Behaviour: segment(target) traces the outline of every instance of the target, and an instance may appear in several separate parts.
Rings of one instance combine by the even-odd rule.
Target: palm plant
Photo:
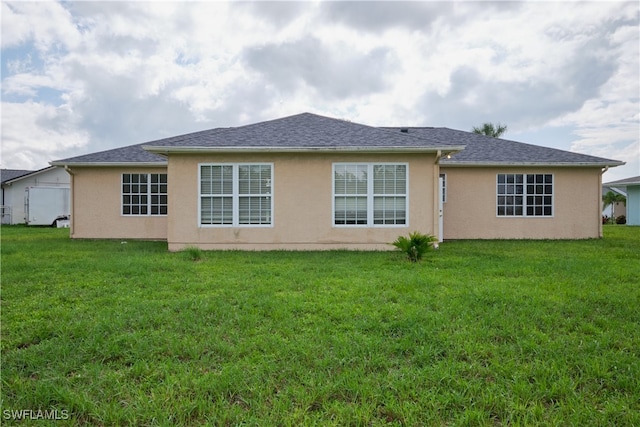
[[[615,207],[617,203],[622,203],[626,205],[626,197],[621,194],[612,191],[608,191],[605,195],[602,196],[603,202],[603,209],[610,205],[612,206],[612,212],[611,216],[612,222],[615,222],[616,217],[615,214]]]
[[[475,133],[497,138],[499,137],[507,131],[507,126],[499,124],[495,125],[491,123],[487,122],[480,127],[473,127],[472,132]]]
[[[426,252],[434,246],[438,239],[432,235],[427,235],[417,232],[410,233],[408,238],[404,236],[400,236],[392,243],[396,248],[405,253],[411,262],[416,262],[421,259]]]

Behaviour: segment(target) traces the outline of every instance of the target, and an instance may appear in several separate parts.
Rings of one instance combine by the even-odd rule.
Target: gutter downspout
[[[602,202],[603,198],[602,189],[602,178],[603,174],[607,172],[610,166],[605,166],[602,170],[599,177],[598,194],[598,207],[597,211],[599,215],[598,216],[598,237],[603,239],[603,234],[602,213]]]
[[[438,249],[439,243],[443,241],[443,236],[439,233],[440,227],[440,211],[439,207],[440,205],[439,201],[440,193],[439,187],[440,169],[440,160],[442,156],[442,150],[437,150],[436,155],[434,166],[433,187],[433,221],[432,225],[434,233],[437,237],[438,241],[434,243],[434,248]]]
[[[75,175],[66,164],[63,169],[70,175],[70,218],[70,237],[73,238],[74,234],[74,222],[75,214],[74,210],[75,206],[74,200],[75,198],[74,183],[74,179]]]

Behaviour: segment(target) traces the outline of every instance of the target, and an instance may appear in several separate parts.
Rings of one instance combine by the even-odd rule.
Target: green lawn
[[[640,426],[640,227],[606,226],[604,239],[579,241],[449,241],[415,265],[396,252],[197,252],[169,253],[161,242],[71,241],[66,229],[2,227],[2,358],[2,425],[14,424],[12,410],[50,411],[62,418],[55,425],[379,425],[511,425]]]

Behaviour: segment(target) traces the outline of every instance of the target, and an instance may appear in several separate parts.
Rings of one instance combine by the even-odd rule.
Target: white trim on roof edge
[[[440,167],[520,167],[524,166],[547,167],[614,167],[626,164],[626,162],[620,162],[614,161],[609,163],[601,162],[521,162],[450,162],[440,163]]]

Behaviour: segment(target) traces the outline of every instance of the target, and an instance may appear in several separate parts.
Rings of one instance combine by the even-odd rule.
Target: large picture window
[[[343,225],[376,226],[393,225],[407,225],[407,196],[408,164],[335,163],[333,169],[334,213],[334,225]]]
[[[553,174],[497,174],[497,216],[530,216],[534,217],[543,216],[553,216]]]
[[[122,215],[167,215],[167,174],[129,174],[122,174]]]
[[[272,224],[272,175],[273,169],[271,164],[202,164],[200,168],[200,182],[199,186],[200,198],[200,225],[237,226],[263,226]]]

